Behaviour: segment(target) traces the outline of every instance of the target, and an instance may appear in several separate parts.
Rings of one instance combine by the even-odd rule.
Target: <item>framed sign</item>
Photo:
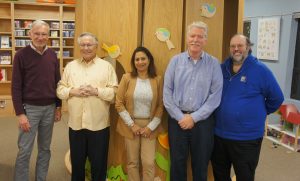
[[[280,17],[273,17],[271,18],[266,18],[258,19],[258,26],[257,47],[257,56],[259,59],[270,60],[278,60],[279,54],[279,46],[280,26]]]

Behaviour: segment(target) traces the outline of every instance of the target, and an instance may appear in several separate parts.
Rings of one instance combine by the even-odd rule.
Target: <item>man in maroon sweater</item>
[[[16,181],[29,181],[29,164],[35,138],[37,134],[38,154],[36,164],[36,169],[35,180],[40,181],[44,181],[46,180],[51,153],[50,152],[50,147],[53,129],[54,121],[59,121],[61,117],[61,101],[56,96],[56,88],[57,84],[60,79],[59,64],[55,52],[47,47],[47,44],[49,36],[49,26],[46,22],[39,20],[33,22],[29,35],[31,39],[31,44],[17,51],[17,52],[14,58],[12,78],[12,97],[15,110],[19,123],[19,130],[18,145],[19,151],[16,159],[14,179]]]

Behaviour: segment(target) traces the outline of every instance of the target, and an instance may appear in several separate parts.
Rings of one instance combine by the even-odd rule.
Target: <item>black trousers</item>
[[[232,164],[236,175],[237,181],[254,181],[255,177],[255,170],[257,166],[259,159],[260,152],[261,148],[262,138],[246,141],[241,141],[224,139],[217,136],[215,136],[213,153],[212,156],[212,164],[215,181],[231,181],[230,174]]]
[[[85,181],[85,164],[87,157],[91,164],[91,173],[92,181],[106,181],[107,164],[109,141],[109,127],[102,130],[96,131],[91,131],[86,129],[78,130],[73,130],[69,127],[69,132],[70,152],[71,158],[72,170],[71,181]]]
[[[212,117],[209,117],[208,119],[197,122],[191,130],[185,130],[181,129],[177,121],[169,116],[168,123],[168,132],[170,149],[171,167],[171,181],[187,181],[187,162],[189,154],[191,154],[192,173],[193,177],[193,181],[207,181],[207,177],[208,165],[210,159],[213,146],[213,133],[214,121]]]

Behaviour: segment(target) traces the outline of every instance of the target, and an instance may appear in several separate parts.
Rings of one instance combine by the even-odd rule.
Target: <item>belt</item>
[[[183,114],[190,114],[194,112],[195,111],[187,111],[181,110]]]

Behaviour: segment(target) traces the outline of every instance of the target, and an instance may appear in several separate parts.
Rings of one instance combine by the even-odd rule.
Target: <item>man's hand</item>
[[[87,95],[90,96],[98,96],[98,89],[91,86],[92,85],[87,85],[83,87],[85,88],[84,89]]]
[[[152,132],[150,128],[146,126],[147,127],[141,128],[140,133],[140,135],[146,138],[149,138]]]
[[[24,132],[29,132],[31,127],[27,117],[25,114],[20,114],[19,116],[18,114],[19,126]]]
[[[61,111],[61,107],[57,107],[55,111],[55,120],[53,121],[57,122],[61,120],[61,114],[62,116]]]
[[[178,122],[178,123],[182,129],[186,130],[188,129],[192,129],[194,127],[194,123],[195,124],[193,119],[190,114],[184,114],[184,118],[179,121]]]
[[[85,90],[83,86],[78,87],[80,88],[72,88],[69,93],[71,95],[69,96],[82,97],[87,97],[88,95]]]

